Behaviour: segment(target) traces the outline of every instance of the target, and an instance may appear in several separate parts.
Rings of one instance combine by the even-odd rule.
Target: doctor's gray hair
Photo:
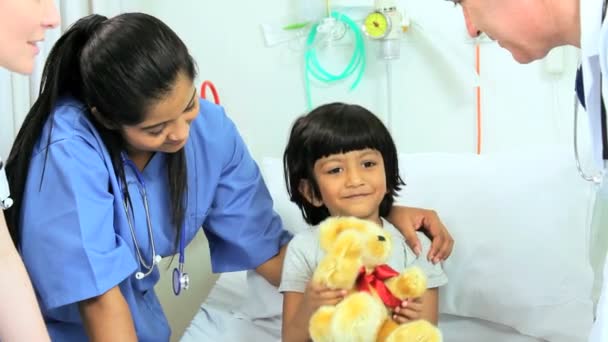
[[[60,97],[73,96],[91,109],[86,114],[96,127],[109,153],[118,176],[124,181],[124,170],[119,153],[125,149],[125,143],[119,131],[111,128],[137,124],[143,121],[149,108],[171,91],[179,75],[183,74],[193,81],[196,76],[196,66],[184,43],[168,26],[155,17],[141,13],[125,13],[109,19],[100,15],[90,15],[79,20],[65,32],[53,47],[44,66],[39,96],[27,115],[14,143],[7,161],[7,173],[16,205],[7,213],[7,221],[14,243],[19,244],[19,219],[32,151],[42,132],[43,127],[52,115],[55,105]],[[173,221],[177,231],[176,240],[184,217],[184,201],[187,177],[185,164],[186,159],[183,150],[167,156]],[[40,185],[45,180],[43,173]]]

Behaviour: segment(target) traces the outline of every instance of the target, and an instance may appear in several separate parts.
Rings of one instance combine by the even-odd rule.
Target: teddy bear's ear
[[[363,220],[352,217],[329,217],[321,223],[319,227],[320,241],[321,248],[325,251],[328,251],[333,245],[341,233],[347,230],[355,230],[361,232],[365,231],[367,228],[367,222]]]

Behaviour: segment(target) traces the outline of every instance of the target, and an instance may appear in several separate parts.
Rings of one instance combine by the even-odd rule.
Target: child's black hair
[[[318,224],[331,215],[325,206],[317,207],[310,203],[300,192],[300,184],[304,181],[309,181],[311,194],[315,198],[321,198],[320,191],[313,172],[315,163],[318,159],[331,155],[369,148],[380,152],[384,162],[387,187],[388,191],[380,205],[379,212],[382,217],[388,216],[396,195],[404,183],[399,175],[398,158],[395,144],[388,130],[384,125],[373,113],[358,105],[339,103],[330,103],[319,107],[296,120],[291,130],[289,140],[283,156],[284,174],[287,188],[291,201],[298,205],[306,222],[313,225]]]

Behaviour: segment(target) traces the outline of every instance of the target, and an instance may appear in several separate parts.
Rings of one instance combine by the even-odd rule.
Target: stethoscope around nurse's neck
[[[121,156],[123,167],[131,169],[137,179],[138,189],[142,198],[146,219],[148,235],[152,256],[150,262],[146,262],[143,256],[136,237],[134,223],[134,214],[126,184],[124,187],[120,182],[123,198],[123,204],[130,232],[135,249],[139,265],[140,270],[135,273],[135,279],[141,280],[149,276],[158,265],[162,259],[160,255],[156,253],[156,249],[152,224],[144,179],[142,174],[132,160],[123,152]],[[179,295],[182,290],[188,289],[189,285],[189,278],[188,274],[184,272],[185,256],[185,226],[180,230],[179,247],[179,265],[174,270],[172,275],[173,289],[175,295]]]

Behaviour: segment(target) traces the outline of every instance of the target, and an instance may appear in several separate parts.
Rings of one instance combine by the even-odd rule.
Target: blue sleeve
[[[22,214],[22,232],[21,247],[24,260],[43,307],[48,310],[97,296],[117,285],[135,271],[137,267],[134,256],[125,241],[115,233],[114,224],[115,212],[114,208],[115,197],[109,192],[110,173],[99,152],[88,142],[78,136],[50,144],[42,184],[40,180],[45,162],[44,150],[33,157],[25,190]]]
[[[224,161],[213,200],[213,204],[204,226],[209,241],[212,267],[214,272],[228,272],[255,268],[276,255],[281,247],[291,239],[291,234],[284,230],[280,217],[273,211],[273,202],[257,165],[249,153],[242,139],[233,123],[226,117],[222,126],[222,132],[216,132],[223,137],[223,155]]]

